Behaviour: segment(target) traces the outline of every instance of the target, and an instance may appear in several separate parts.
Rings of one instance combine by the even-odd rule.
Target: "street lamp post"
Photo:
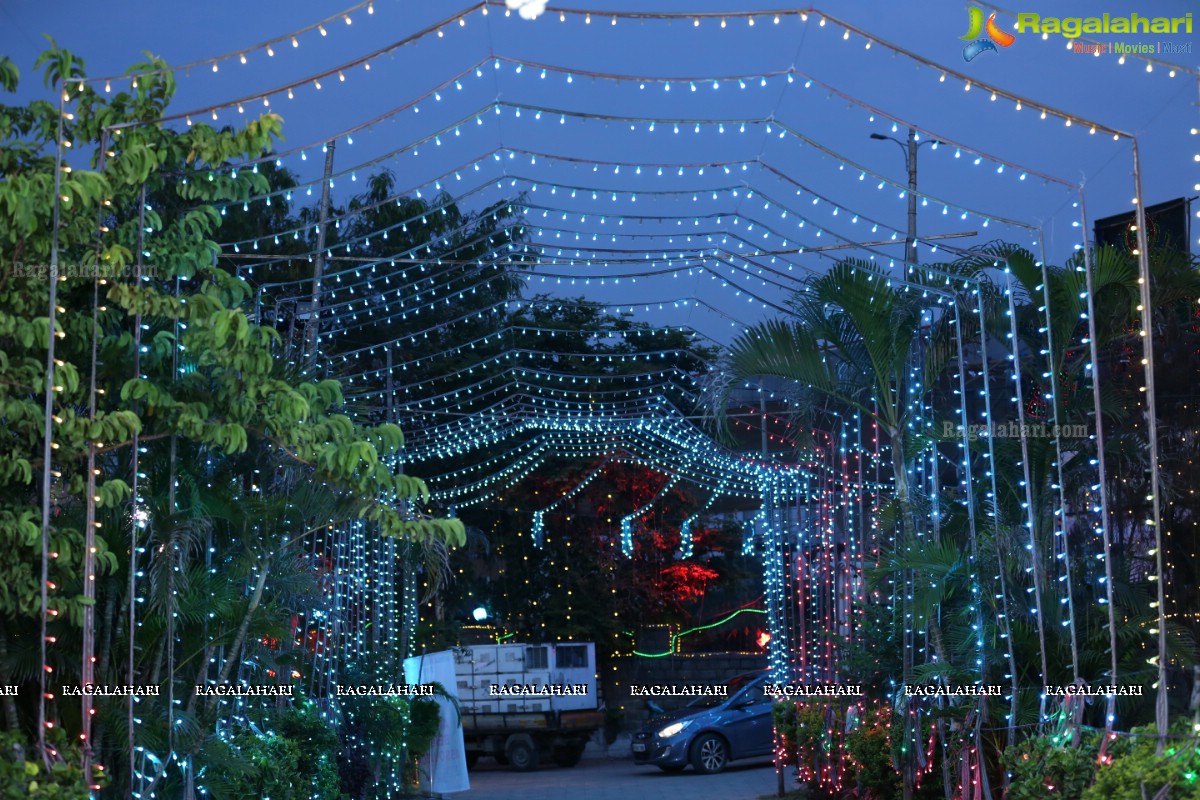
[[[917,221],[917,155],[919,147],[924,144],[943,144],[938,140],[918,141],[916,129],[909,128],[905,142],[894,137],[871,132],[870,139],[893,141],[903,150],[908,178],[907,198],[908,202],[908,222],[904,260],[909,265],[917,265],[918,257],[916,249]]]
[[[918,141],[916,130],[909,127],[905,143],[891,136],[871,132],[870,139],[894,141],[904,153],[908,177],[908,223],[904,259],[907,266],[906,273],[910,273],[918,261],[916,246],[917,224],[917,156],[920,145],[928,143],[936,145],[942,143],[937,140]],[[909,710],[910,706],[906,706],[905,713],[904,755],[902,767],[902,800],[912,800],[916,781],[916,768],[915,751],[919,743],[914,731],[909,731]],[[906,684],[912,680],[912,649],[906,632],[904,646],[903,680]],[[904,570],[905,595],[911,591],[913,576],[911,570]]]

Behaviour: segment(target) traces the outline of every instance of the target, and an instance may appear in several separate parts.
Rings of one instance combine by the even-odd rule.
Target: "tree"
[[[284,506],[273,516],[249,502],[267,482],[255,472],[289,470],[305,481],[341,493],[351,511],[384,535],[419,541],[462,541],[461,523],[413,516],[409,504],[427,494],[422,480],[393,472],[389,461],[404,443],[396,425],[361,426],[341,412],[344,392],[335,380],[315,380],[285,368],[279,334],[247,316],[248,284],[213,264],[221,215],[213,205],[243,201],[270,188],[262,172],[228,169],[229,162],[260,156],[280,133],[280,119],[269,113],[235,131],[196,124],[179,133],[159,123],[175,89],[172,73],[157,59],[134,67],[139,76],[130,91],[102,95],[84,81],[83,64],[66,51],[53,49],[42,57],[47,83],[68,98],[73,110],[69,119],[45,101],[0,110],[0,417],[5,420],[0,438],[0,543],[9,555],[0,568],[0,654],[10,681],[37,681],[13,651],[12,641],[36,641],[41,589],[40,476],[51,470],[49,543],[50,633],[61,643],[84,641],[73,667],[62,647],[52,648],[52,689],[90,676],[93,656],[104,671],[95,677],[130,684],[146,678],[166,685],[195,676],[198,652],[179,659],[138,655],[131,675],[116,651],[136,630],[125,625],[131,569],[149,568],[153,603],[138,612],[150,641],[155,629],[166,653],[197,631],[186,629],[198,598],[189,591],[215,589],[193,560],[196,544],[216,523],[235,537],[239,522],[248,556],[257,549],[250,604],[231,604],[242,620],[227,640],[234,652],[221,670],[227,676],[256,628],[257,606],[284,596],[263,592],[269,565],[285,557],[279,535],[301,536],[305,528]],[[41,391],[47,383],[46,351],[54,330],[53,463],[43,463]],[[230,527],[214,522],[212,483],[246,513]],[[139,557],[126,564],[115,554],[131,550],[131,535],[163,546],[164,559]],[[66,703],[54,703],[50,712],[74,733],[81,727],[90,746],[88,709],[75,719]],[[54,196],[55,158],[60,123],[72,157]],[[60,266],[55,322],[48,320],[51,252]],[[29,729],[27,710],[7,705],[6,723]],[[16,88],[16,70],[6,62],[0,70],[6,90]],[[236,547],[219,554],[236,582]],[[109,745],[120,746],[118,717],[110,717]],[[128,787],[122,758],[105,765]],[[167,467],[151,476],[147,469],[157,456]],[[263,548],[244,536],[253,529]]]
[[[908,475],[913,458],[926,446],[929,433],[913,424],[928,388],[935,384],[952,355],[950,340],[943,329],[922,346],[922,322],[931,302],[919,293],[894,288],[881,268],[869,262],[845,261],[808,283],[792,300],[793,317],[789,320],[772,320],[753,327],[737,338],[731,348],[725,382],[717,397],[718,406],[725,407],[730,387],[770,376],[793,382],[803,391],[810,389],[878,422],[886,437],[891,455],[896,507],[901,529],[899,549],[906,553],[918,544],[919,529]],[[906,633],[902,681],[910,684],[913,676],[913,649]],[[910,798],[915,777],[911,761],[905,764],[904,798]],[[901,604],[910,610],[911,572],[901,584]],[[913,619],[915,625],[938,627],[937,618]],[[918,380],[908,379],[915,358]],[[913,731],[906,731],[906,741],[913,741]],[[943,641],[935,632],[934,643]]]

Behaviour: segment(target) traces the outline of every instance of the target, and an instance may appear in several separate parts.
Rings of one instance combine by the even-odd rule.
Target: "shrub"
[[[50,741],[55,744],[63,761],[56,762],[48,771],[38,757],[32,755],[33,749],[21,736],[10,733],[0,733],[0,798],[30,798],[34,800],[88,800],[92,796],[88,790],[80,764],[80,753],[76,747],[62,748],[60,735],[50,735]],[[94,780],[100,783],[103,779],[103,773],[96,771]],[[23,752],[25,756],[20,759],[13,758],[13,753]]]
[[[1110,762],[1100,766],[1096,773],[1095,783],[1082,794],[1082,800],[1141,800],[1155,797],[1165,788],[1168,800],[1200,800],[1200,739],[1195,738],[1191,721],[1183,718],[1171,727],[1172,739],[1168,741],[1162,757],[1156,755],[1156,740],[1153,726],[1135,728],[1132,736],[1122,737],[1112,743]]]
[[[1029,738],[1007,749],[1003,757],[1003,764],[1012,776],[1007,800],[1039,800],[1050,797],[1066,800],[1081,800],[1095,773],[1099,741],[1094,735],[1086,737],[1077,748],[1061,737],[1042,735]]]

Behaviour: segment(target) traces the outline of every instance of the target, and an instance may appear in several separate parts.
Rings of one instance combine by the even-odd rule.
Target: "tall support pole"
[[[1032,479],[1028,438],[1024,433],[1026,429],[1025,401],[1022,382],[1020,342],[1016,316],[1016,310],[1011,268],[1006,264],[1004,268],[1012,355],[1014,389],[1021,434],[1019,438],[1021,453],[1026,519],[1029,536],[1028,550],[1030,554],[1040,659],[1040,676],[1043,686],[1049,678],[1047,649],[1045,629],[1045,607],[1043,593],[1045,581],[1037,524],[1040,509],[1035,506],[1032,491]],[[1039,695],[1039,731],[1045,721],[1047,696],[1044,690]]]
[[[139,462],[140,441],[136,428],[131,441],[131,482],[132,508],[128,598],[128,680],[131,685],[136,685],[136,654],[137,600],[136,593],[139,528],[146,522],[145,511],[141,508]],[[127,700],[127,743],[129,763],[130,793],[134,792],[135,779],[139,777],[137,773],[136,764],[134,697],[131,693]],[[146,189],[144,183],[139,193],[138,218],[139,222],[137,250],[135,261],[135,287],[140,288],[143,276]],[[139,309],[134,318],[134,378],[141,378],[141,349],[142,317]]]
[[[1110,672],[1108,685],[1116,685],[1118,678],[1118,658],[1116,642],[1116,627],[1113,580],[1112,552],[1103,415],[1102,410],[1102,392],[1099,380],[1099,349],[1097,341],[1097,332],[1094,282],[1091,251],[1084,243],[1083,254],[1085,275],[1090,367],[1092,384],[1097,468],[1097,485],[1100,497],[1100,522],[1105,570],[1105,587],[1110,646]],[[1115,718],[1115,696],[1109,692],[1106,701],[1105,730],[1106,736],[1111,733]],[[1080,202],[1081,223],[1084,231],[1089,229],[1083,190],[1081,185],[1079,194]]]
[[[1061,542],[1069,622],[1069,635],[1073,683],[1077,684],[1081,681],[1074,597],[1074,585],[1066,524],[1066,504],[1061,439],[1062,431],[1058,377],[1054,370],[1056,355],[1053,333],[1053,310],[1045,252],[1044,231],[1039,230],[1038,240],[1040,257],[1040,267],[1046,338],[1047,364],[1049,371],[1049,395],[1046,399],[1050,401],[1054,423],[1054,463],[1058,504],[1053,515],[1052,531],[1055,538],[1061,537]],[[1073,744],[1077,745],[1081,730],[1076,726],[1072,727]]]
[[[82,641],[81,684],[85,686],[95,682],[95,651],[96,547],[95,535],[96,525],[96,442],[88,441],[86,484],[83,581],[83,596],[89,601],[84,605],[81,635]],[[89,418],[94,422],[97,412],[97,369],[98,365],[100,260],[99,255],[100,243],[98,239],[94,256],[92,333],[89,388]],[[81,698],[81,763],[85,784],[90,787],[93,783],[92,719],[94,711],[93,697],[85,690]],[[105,165],[108,131],[101,133],[98,171],[103,172]]]
[[[761,455],[764,461],[768,459],[769,454],[768,441],[766,402],[765,395],[761,389],[759,390],[760,404],[760,422],[761,444]]]
[[[1010,683],[1009,710],[1006,720],[1006,747],[1011,747],[1015,742],[1019,702],[1019,674],[1015,658],[1006,574],[1005,553],[997,547],[997,575],[999,586],[1001,638],[1005,641]],[[986,310],[988,305],[986,296],[980,291],[978,300],[979,336],[982,390],[986,426],[991,426],[993,418],[990,390],[990,363],[987,350],[989,340]],[[994,538],[998,543],[1002,541],[994,439],[991,435],[984,437],[986,448],[984,456],[986,463],[985,476],[988,480],[990,502],[987,506],[987,513],[992,519]],[[1009,774],[1007,770],[1003,774],[1003,791],[1008,792]]]
[[[40,620],[40,655],[41,659],[38,722],[38,752],[44,763],[49,767],[51,759],[46,747],[45,734],[47,727],[46,702],[50,697],[47,690],[47,678],[50,667],[47,663],[47,632],[49,574],[53,429],[55,357],[59,244],[61,178],[63,169],[63,146],[66,91],[65,83],[61,79],[57,85],[59,106],[55,162],[51,249],[49,281],[47,362],[44,398],[44,432],[42,488]]]
[[[320,307],[321,285],[325,264],[327,231],[330,206],[330,193],[336,141],[331,139],[325,146],[325,160],[321,196],[318,214],[318,223],[316,249],[314,263],[313,292],[305,329],[305,339],[302,353],[305,358],[315,357],[319,337],[320,325],[319,315]]]
[[[984,624],[981,592],[978,571],[980,567],[978,544],[976,511],[971,460],[969,419],[967,403],[966,368],[962,329],[961,303],[954,297],[952,303],[956,354],[958,365],[958,384],[962,458],[959,467],[967,513],[969,546],[968,577],[974,613],[972,617],[977,655],[978,685],[985,685],[987,677],[987,663],[983,648]],[[982,724],[987,715],[987,699],[982,694],[979,699],[979,709],[974,722],[972,740],[977,752],[982,752]],[[982,785],[984,799],[991,800],[991,791],[987,779],[986,769],[981,765],[978,769]]]
[[[1153,325],[1153,314],[1145,200],[1143,195],[1138,142],[1134,137],[1132,143],[1133,173],[1136,202],[1135,211],[1139,277],[1141,326],[1140,335],[1142,339],[1147,430],[1150,467],[1150,497],[1152,509],[1152,519],[1147,521],[1153,526],[1155,549],[1155,571],[1154,580],[1157,586],[1157,689],[1156,702],[1157,754],[1162,757],[1168,725],[1168,705],[1166,664],[1167,652],[1163,538],[1161,526],[1160,485],[1154,362]]]
[[[904,258],[911,270],[918,262],[918,255],[916,251],[917,219],[917,153],[918,149],[917,134],[916,129],[909,127],[907,137],[906,165],[908,176],[907,209],[907,230],[905,254]]]

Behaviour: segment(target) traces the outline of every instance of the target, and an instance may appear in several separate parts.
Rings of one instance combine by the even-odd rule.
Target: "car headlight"
[[[657,736],[661,738],[669,738],[675,736],[691,724],[692,720],[685,720],[670,724],[657,732]]]

